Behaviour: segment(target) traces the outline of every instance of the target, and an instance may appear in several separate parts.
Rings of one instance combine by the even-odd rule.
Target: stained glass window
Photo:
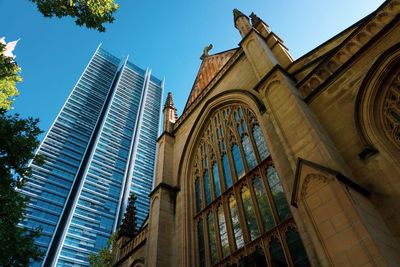
[[[195,210],[194,220],[197,224],[197,230],[199,249],[199,266],[212,265],[222,266],[249,263],[246,258],[255,246],[260,250],[257,261],[265,263],[266,259],[264,255],[268,255],[268,266],[288,266],[292,262],[297,266],[308,266],[308,261],[298,233],[294,230],[287,231],[287,226],[295,226],[280,180],[274,166],[260,126],[254,114],[245,106],[230,105],[217,110],[209,120],[209,124],[204,126],[205,130],[200,137],[193,163],[193,175],[195,191]],[[288,252],[282,248],[289,248]],[[268,244],[263,241],[270,240]]]

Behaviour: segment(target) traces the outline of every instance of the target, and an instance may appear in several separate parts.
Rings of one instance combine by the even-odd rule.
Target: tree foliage
[[[88,28],[96,29],[101,32],[105,31],[104,23],[112,23],[114,20],[113,13],[118,9],[118,5],[112,0],[29,0],[36,4],[40,12],[46,17],[51,17],[55,16],[59,18],[69,16],[75,19],[75,23],[80,26],[85,26]]]
[[[30,169],[28,166],[28,161],[34,157],[34,151],[39,143],[37,136],[42,132],[37,125],[39,120],[30,118],[26,119],[21,119],[18,114],[11,115],[7,115],[5,110],[0,110],[0,249],[0,266],[28,266],[30,262],[40,260],[43,255],[38,246],[34,244],[34,239],[40,235],[40,229],[29,231],[17,225],[21,220],[27,204],[27,199],[15,190],[22,186],[26,177],[30,175]],[[40,164],[44,161],[42,157],[34,159]]]
[[[3,53],[5,52],[6,44],[0,43],[0,109],[5,110],[10,109],[15,97],[19,94],[16,87],[16,83],[22,81],[21,77],[19,75],[20,68],[15,62],[12,57],[5,56]]]
[[[91,266],[92,267],[111,267],[113,263],[114,258],[113,257],[113,249],[115,248],[116,244],[116,238],[119,232],[115,232],[109,239],[107,243],[107,246],[99,250],[98,254],[92,253],[89,256],[89,262]]]

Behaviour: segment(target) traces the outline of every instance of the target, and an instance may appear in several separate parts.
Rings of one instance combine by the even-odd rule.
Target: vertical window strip
[[[256,239],[260,234],[260,232],[258,226],[253,204],[251,198],[250,189],[246,186],[244,186],[241,191],[241,194],[243,206],[245,213],[247,224],[251,239],[252,240]]]
[[[291,229],[287,232],[286,241],[288,246],[292,261],[294,266],[304,267],[308,267],[311,266],[308,260],[305,250],[298,232],[293,229]]]
[[[196,211],[199,212],[200,212],[201,208],[201,204],[202,200],[200,185],[200,179],[197,175],[195,182],[196,199]]]
[[[253,128],[253,137],[257,147],[257,149],[261,159],[262,160],[266,159],[270,154],[270,153],[266,144],[265,141],[263,134],[259,125],[256,124]]]
[[[226,190],[230,188],[231,187],[233,183],[232,182],[232,178],[230,169],[229,165],[229,161],[226,153],[225,155],[224,153],[222,161],[223,167],[224,178],[225,180]]]
[[[204,189],[206,205],[207,207],[211,202],[211,194],[210,181],[208,171],[207,169],[204,174],[203,181],[204,185]]]
[[[242,157],[241,159],[240,151],[238,145],[234,144],[232,148],[232,155],[234,163],[234,165],[237,177],[238,177],[238,179],[244,175],[244,171]]]
[[[224,258],[229,255],[230,251],[229,246],[229,241],[228,239],[227,228],[224,213],[223,207],[221,204],[218,208],[217,213],[218,211],[218,222],[219,230],[221,241],[222,254],[223,258]]]
[[[257,164],[257,162],[253,149],[250,139],[246,134],[242,139],[242,144],[246,160],[249,170],[253,169]]]
[[[215,197],[219,197],[221,194],[221,188],[219,174],[218,169],[218,165],[215,161],[212,166],[213,177],[214,185]]]
[[[244,242],[242,230],[240,226],[240,224],[238,210],[235,198],[232,194],[229,199],[229,204],[232,222],[232,226],[234,234],[237,250],[244,246]]]
[[[283,221],[291,216],[290,208],[289,207],[279,178],[274,167],[272,166],[268,166],[267,171],[267,179],[276,207],[280,221]]]
[[[216,243],[216,234],[214,224],[213,216],[211,212],[207,214],[208,235],[209,241],[209,251],[211,259],[211,265],[213,265],[218,259]]]
[[[265,231],[269,231],[271,229],[275,226],[275,222],[273,216],[273,215],[270,204],[268,199],[267,194],[262,181],[260,177],[256,176],[253,180],[253,186],[257,201],[260,213],[263,223]]]
[[[199,258],[200,267],[204,267],[206,266],[205,255],[204,236],[202,219],[200,219],[197,224],[198,240]]]

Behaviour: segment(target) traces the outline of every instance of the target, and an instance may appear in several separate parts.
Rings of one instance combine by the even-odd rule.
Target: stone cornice
[[[309,96],[320,90],[322,84],[329,79],[356,54],[364,49],[365,45],[375,38],[374,37],[380,34],[382,29],[393,21],[399,13],[398,9],[400,8],[400,0],[392,0],[386,2],[372,14],[368,20],[363,21],[341,44],[336,47],[331,55],[323,60],[320,64],[302,80],[297,85],[302,96],[307,99],[311,99]]]

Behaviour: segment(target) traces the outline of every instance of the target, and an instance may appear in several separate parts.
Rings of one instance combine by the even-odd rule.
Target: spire
[[[236,9],[233,9],[234,20],[235,24],[238,18],[243,16],[244,17],[248,19],[249,18],[245,15],[239,10],[235,8]]]
[[[167,98],[165,103],[163,111],[164,115],[164,131],[171,132],[173,128],[173,125],[176,121],[178,119],[177,110],[174,104],[171,92],[168,92]]]
[[[251,30],[251,26],[249,22],[249,18],[240,11],[238,9],[234,9],[233,12],[234,18],[234,22],[235,26],[239,31],[242,37],[245,37],[250,30]]]
[[[119,234],[120,236],[131,237],[131,238],[135,236],[137,224],[136,223],[136,213],[135,202],[136,198],[132,193],[129,198],[128,207],[127,205],[126,211],[124,215],[124,218],[121,225],[119,229]]]

